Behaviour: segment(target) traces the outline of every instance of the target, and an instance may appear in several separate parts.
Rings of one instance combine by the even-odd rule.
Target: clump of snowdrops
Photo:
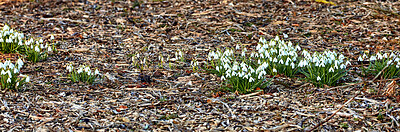
[[[289,77],[291,77],[295,75],[298,71],[298,56],[297,52],[301,50],[300,46],[296,45],[295,47],[290,41],[288,42],[284,42],[286,41],[280,39],[277,35],[274,39],[269,40],[271,41],[267,41],[263,38],[260,38],[259,43],[256,47],[257,52],[251,53],[251,58],[255,58],[257,60],[257,64],[255,65],[260,65],[265,62],[267,67],[265,71],[268,75],[272,75],[283,74]]]
[[[346,66],[351,65],[351,64],[344,55],[333,51],[315,52],[312,54],[305,50],[304,49],[302,53],[303,57],[299,63],[299,67],[301,67],[301,73],[305,75],[306,77],[305,79],[309,81],[318,87],[323,87],[324,85],[333,86],[337,85],[339,80],[340,79],[347,74]]]
[[[0,71],[1,69],[0,78],[1,88],[3,89],[7,89],[14,90],[18,89],[26,83],[30,81],[30,80],[29,76],[19,74],[20,72],[20,70],[24,64],[22,60],[20,59],[19,58],[15,64],[14,64],[9,60],[5,61],[4,63],[0,62]]]
[[[15,53],[21,50],[19,49],[23,49],[22,48],[24,44],[23,44],[25,40],[23,33],[18,33],[20,32],[15,31],[12,29],[7,25],[5,25],[0,32],[0,48],[1,52],[6,53]]]
[[[228,90],[232,92],[237,92],[242,94],[249,93],[254,91],[258,88],[262,89],[267,87],[270,83],[270,81],[266,81],[266,77],[268,65],[266,62],[258,65],[255,65],[258,60],[254,60],[248,57],[247,50],[246,48],[241,48],[238,44],[234,50],[229,48],[223,51],[219,49],[220,50],[210,52],[208,58],[209,63],[212,68],[215,69],[214,73],[221,76],[221,80],[222,80]]]
[[[93,84],[96,79],[100,77],[101,74],[100,73],[98,69],[95,69],[93,73],[92,70],[89,66],[85,65],[80,65],[76,70],[71,63],[65,68],[68,70],[69,74],[69,78],[72,82],[76,83],[77,82],[82,82],[90,84]]]
[[[23,33],[20,33],[12,29],[7,25],[5,25],[0,32],[0,48],[1,52],[6,53],[20,53],[25,55],[27,60],[31,61],[35,63],[39,61],[45,60],[47,57],[49,52],[53,52],[52,51],[54,47],[53,47],[47,43],[45,44],[43,43],[43,39],[37,39],[37,40],[32,38],[28,39],[26,39]],[[50,40],[54,40],[54,36],[52,35],[50,39]]]
[[[31,37],[31,39],[25,42],[24,44],[26,59],[34,63],[47,59],[49,52],[52,52],[52,47],[47,44],[48,43],[44,44],[42,39],[37,40],[33,40]],[[54,38],[53,34],[50,39],[53,40]]]
[[[397,52],[385,53],[383,53],[379,52],[375,55],[368,56],[364,54],[360,56],[359,55],[358,61],[365,61],[363,60],[369,61],[369,65],[367,68],[363,67],[361,67],[362,71],[363,74],[367,76],[368,75],[372,75],[376,76],[380,71],[382,71],[381,75],[382,79],[387,79],[391,78],[398,77],[400,76],[400,57],[398,53]],[[384,68],[387,66],[387,67],[385,70]]]

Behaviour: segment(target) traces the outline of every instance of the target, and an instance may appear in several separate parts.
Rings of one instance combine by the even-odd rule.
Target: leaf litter
[[[179,131],[295,131],[310,130],[332,115],[335,116],[314,130],[323,131],[394,131],[398,129],[400,116],[398,79],[376,80],[366,84],[354,82],[358,80],[369,80],[353,73],[349,75],[347,85],[330,88],[318,88],[301,81],[301,76],[297,79],[278,77],[266,92],[238,95],[221,90],[219,84],[219,77],[207,73],[191,71],[190,61],[197,58],[200,62],[206,60],[208,51],[216,48],[233,47],[239,43],[250,47],[256,45],[260,36],[270,39],[278,35],[311,51],[336,50],[356,61],[359,54],[391,50],[399,50],[399,31],[398,22],[399,2],[325,1],[247,1],[242,2],[220,1],[160,1],[156,0],[144,1],[106,1],[102,0],[90,1],[46,1],[16,1],[0,2],[1,15],[0,22],[1,26],[7,24],[16,30],[35,37],[49,38],[52,33],[55,37],[58,52],[50,56],[46,61],[27,64],[23,69],[23,73],[31,76],[32,83],[18,92],[2,90],[0,96],[0,130],[35,131],[126,131],[130,130]],[[65,68],[69,63],[80,64],[88,64],[99,69],[103,74],[103,79],[94,85],[87,85],[80,83],[72,83],[68,80]],[[183,52],[185,61],[169,60],[159,68],[159,56],[172,59],[178,51]],[[147,61],[141,66],[133,66],[132,55],[139,54],[141,61]],[[2,54],[0,58],[16,59],[18,54]],[[359,95],[345,106],[341,108],[354,95]]]

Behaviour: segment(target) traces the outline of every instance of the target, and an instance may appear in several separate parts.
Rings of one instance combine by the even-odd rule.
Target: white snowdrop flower
[[[20,58],[19,60],[18,58],[17,63],[19,67],[19,68],[23,66],[24,64],[22,60]]]
[[[30,78],[31,77],[27,76],[25,82],[30,82]]]
[[[243,78],[249,79],[249,74],[247,74],[243,76],[245,77]]]
[[[320,67],[325,67],[325,63],[323,62],[321,62],[319,66]]]
[[[85,72],[87,72],[91,71],[89,67],[85,67],[84,71],[85,69]]]
[[[346,67],[346,65],[342,64],[340,66],[341,69],[345,69]]]
[[[19,41],[18,45],[21,45],[19,46],[23,45],[22,42],[23,41]]]
[[[261,46],[259,43],[256,47],[256,50],[260,50]],[[261,41],[261,38],[260,39]]]
[[[244,57],[245,57],[245,53],[246,52],[242,51],[241,56]]]
[[[351,62],[350,61],[346,61],[345,65],[351,65]]]
[[[3,38],[0,38],[0,42],[4,42]]]
[[[1,72],[1,75],[3,75],[7,74],[3,69]]]
[[[69,71],[67,72],[71,72],[73,68],[72,67],[71,65],[70,65],[65,68]]]
[[[255,81],[254,78],[250,77],[249,82],[251,82]]]
[[[40,44],[40,49],[44,49],[45,48],[43,44]]]
[[[237,69],[239,68],[237,63],[235,63],[232,68],[233,71],[239,70]]]
[[[8,78],[7,81],[7,83],[11,83],[11,78]]]
[[[264,54],[260,54],[260,58],[265,58]]]
[[[395,57],[396,55],[392,52],[390,55],[390,57]],[[1,41],[0,40],[0,42],[1,42]]]
[[[226,80],[225,76],[222,76],[221,79],[222,81]]]
[[[296,68],[295,67],[295,65],[292,61],[291,64],[292,69]]]
[[[12,75],[10,71],[11,70],[7,70],[6,72],[10,78],[11,76],[12,78]]]
[[[19,72],[17,68],[14,68],[14,73],[18,73]]]
[[[82,73],[83,72],[83,68],[81,67],[80,67],[77,72],[78,72],[78,74]]]
[[[54,40],[55,39],[53,35],[51,35],[50,40]]]
[[[47,47],[47,51],[50,52],[52,51],[51,47]]]
[[[275,39],[275,41],[279,41],[279,36],[276,36]]]
[[[278,71],[274,68],[273,67],[273,72],[276,73]]]
[[[295,51],[300,51],[301,49],[301,48],[298,44],[295,49],[297,50]]]
[[[39,43],[43,43],[43,39],[41,38],[39,41]]]
[[[8,65],[10,69],[14,69],[15,65],[14,67],[14,64],[11,63]]]
[[[284,33],[283,32],[283,37],[286,38],[288,38],[288,35]]]
[[[319,75],[317,78],[317,81],[320,81],[321,79]]]
[[[239,50],[240,48],[239,44],[236,45],[236,50]]]
[[[40,52],[39,46],[36,46],[35,49],[36,52]]]
[[[7,25],[6,24],[3,28],[3,31],[6,31],[10,29],[11,28]]]
[[[334,68],[332,67],[330,67],[329,72],[334,72]]]
[[[379,53],[377,53],[377,59],[380,59],[378,60],[383,59],[383,56]]]
[[[17,88],[19,86],[19,82],[17,82],[16,85]]]
[[[376,59],[376,57],[375,56],[371,56],[370,59],[370,61],[375,61]]]
[[[99,75],[100,74],[98,69],[96,69],[94,73],[95,75]]]
[[[358,59],[358,61],[363,61],[363,60],[362,56],[359,56]]]
[[[275,61],[275,63],[279,61],[277,59],[276,56],[273,60],[274,63]]]
[[[389,60],[387,63],[387,65],[390,65],[393,61],[394,60]]]
[[[281,58],[279,62],[280,64],[284,64],[283,60]]]

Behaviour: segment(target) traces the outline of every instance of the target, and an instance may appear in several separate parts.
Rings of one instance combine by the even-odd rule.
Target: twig
[[[305,131],[309,132],[314,130],[323,124],[327,122],[332,118],[344,107],[348,105],[348,103],[352,102],[361,92],[359,91],[357,91],[356,94],[343,105],[338,109],[330,116],[328,117],[318,124],[311,129]],[[363,83],[364,85],[362,89],[365,89],[367,86],[367,82],[372,82],[376,80],[382,73],[390,64],[386,65],[371,81],[365,81],[367,80],[363,81]]]
[[[260,91],[249,94],[239,96],[239,98],[243,98],[252,96],[257,95],[262,92],[261,89]]]

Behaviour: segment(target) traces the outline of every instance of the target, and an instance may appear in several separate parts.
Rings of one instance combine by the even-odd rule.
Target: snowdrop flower
[[[239,50],[240,48],[239,44],[236,45],[236,50]]]
[[[20,59],[17,60],[18,68],[19,70],[24,64],[22,60]]]
[[[332,67],[330,67],[329,72],[334,72],[334,68]]]
[[[39,46],[36,46],[35,49],[36,52],[40,52]]]
[[[1,75],[5,75],[6,73],[3,69],[1,72]]]
[[[283,60],[282,59],[278,62],[281,64],[284,64]]]
[[[274,68],[273,67],[273,72],[276,73],[278,71]]]
[[[90,68],[89,67],[85,67],[84,71],[87,72],[91,71],[90,70]]]
[[[8,65],[10,69],[14,69],[15,65],[14,67],[14,64],[11,63]]]
[[[17,88],[19,86],[19,82],[17,82],[16,85]]]
[[[279,61],[277,59],[276,56],[273,60],[274,63],[275,61],[275,63]]]
[[[383,56],[379,53],[377,53],[377,59],[380,59],[378,60],[383,59]]]
[[[390,65],[393,61],[394,60],[389,60],[387,63],[387,65]]]
[[[7,83],[11,83],[11,79],[9,77],[7,80]]]
[[[43,43],[43,39],[41,39],[40,38],[39,43]]]
[[[82,71],[83,73],[83,68],[80,67],[77,72],[78,72],[79,75]]]
[[[370,61],[375,61],[376,59],[376,57],[375,56],[371,56]]]
[[[14,73],[18,73],[19,72],[17,68],[14,68]]]
[[[45,48],[43,44],[40,44],[40,49],[44,49]]]
[[[363,58],[360,56],[359,55],[358,61],[363,61]]]
[[[346,65],[342,64],[340,66],[341,69],[345,69],[346,67]]]
[[[346,61],[346,65],[351,65],[350,61]]]
[[[55,39],[53,35],[51,35],[50,40],[54,40]]]
[[[249,82],[251,82],[255,81],[254,78],[250,77]]]
[[[221,79],[222,81],[226,80],[225,76],[222,76]]]
[[[320,81],[321,79],[319,75],[317,78],[317,81]]]
[[[245,54],[244,49],[241,54],[243,58],[244,56],[245,58]]]
[[[99,75],[100,74],[98,69],[96,69],[94,73],[95,75]]]
[[[27,76],[25,82],[30,82],[30,78],[31,77]]]
[[[288,38],[288,35],[284,33],[283,32],[283,37],[286,38]]]
[[[72,68],[73,69],[72,65],[70,65],[65,68],[69,71],[67,72],[72,72]]]

